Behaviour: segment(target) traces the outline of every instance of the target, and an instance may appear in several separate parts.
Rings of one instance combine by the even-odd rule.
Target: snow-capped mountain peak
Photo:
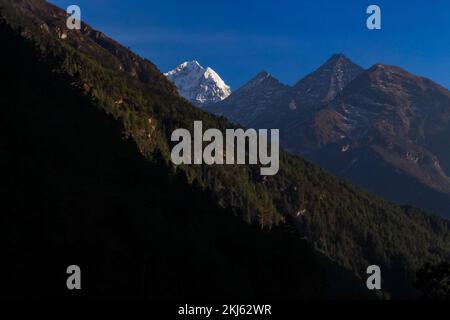
[[[179,73],[182,72],[193,72],[198,71],[203,69],[203,68],[199,63],[198,61],[194,60],[193,61],[185,62],[184,62],[174,69],[164,74],[164,75],[168,77]]]
[[[184,62],[174,69],[164,74],[177,88],[180,95],[198,106],[200,106],[221,101],[227,98],[231,93],[231,89],[212,68],[208,67],[206,69],[201,66],[198,61],[193,60],[193,61]]]

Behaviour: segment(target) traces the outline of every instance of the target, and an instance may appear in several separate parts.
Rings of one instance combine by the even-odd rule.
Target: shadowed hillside
[[[349,279],[342,287],[353,290],[352,277],[343,277],[336,264],[358,277],[364,277],[367,265],[376,264],[382,268],[385,292],[395,297],[411,297],[414,271],[423,263],[449,258],[448,222],[415,210],[384,202],[332,177],[304,160],[282,153],[279,174],[262,179],[256,166],[181,166],[175,169],[169,163],[170,135],[175,128],[191,128],[194,120],[202,120],[204,128],[230,128],[230,123],[195,108],[175,94],[175,90],[156,69],[148,68],[144,77],[126,70],[127,58],[121,59],[123,54],[141,64],[148,63],[115,43],[103,35],[92,39],[85,24],[81,31],[67,31],[67,37],[61,38],[63,12],[37,0],[23,1],[0,1],[0,7],[2,17],[3,61],[8,61],[4,72],[9,81],[1,97],[1,151],[6,184],[2,186],[10,202],[5,209],[2,237],[8,251],[8,260],[17,261],[17,265],[6,264],[6,273],[11,275],[10,291],[16,282],[25,286],[22,272],[33,260],[54,261],[41,269],[48,276],[68,263],[77,255],[97,281],[92,295],[171,297],[183,296],[304,297],[327,296],[323,286],[340,279]],[[324,271],[333,277],[322,278]]]

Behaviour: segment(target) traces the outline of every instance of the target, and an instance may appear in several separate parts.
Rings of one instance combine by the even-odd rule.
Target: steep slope
[[[400,68],[378,64],[368,70],[345,88],[339,96],[325,108],[316,113],[310,128],[314,128],[310,135],[315,143],[305,155],[325,168],[391,200],[413,204],[450,218],[450,154],[446,144],[450,130],[450,91],[427,79],[415,76]],[[294,150],[299,143],[293,139],[287,143],[290,150]]]
[[[345,86],[363,72],[363,68],[355,64],[342,54],[334,54],[319,68],[295,84],[292,89],[292,93],[296,102],[297,107],[301,109],[308,109],[318,107],[323,104],[330,101],[335,98],[337,94],[343,90]]]
[[[264,71],[258,75],[224,101],[208,106],[204,109],[215,114],[224,116],[231,121],[248,127],[261,128],[279,128],[282,142],[283,143],[288,139],[302,139],[306,143],[310,137],[296,137],[303,134],[303,126],[307,126],[309,121],[314,115],[315,110],[330,101],[350,82],[364,70],[341,54],[334,54],[319,68],[299,81],[292,87],[284,85]]]
[[[116,71],[121,71],[158,91],[163,90],[165,91],[172,90],[172,93],[177,92],[159,71],[154,64],[140,57],[112,39],[83,22],[81,24],[81,30],[67,30],[66,23],[67,16],[66,12],[46,1],[31,1],[27,0],[7,1],[3,2],[14,2],[19,6],[20,14],[27,15],[40,30],[42,36],[47,35],[57,36],[61,40],[81,52],[94,59],[103,66]],[[33,36],[24,30],[23,37],[29,37]]]
[[[164,74],[178,89],[180,95],[195,105],[200,106],[211,103],[215,103],[226,99],[231,93],[230,87],[224,82],[216,72],[209,67],[205,69],[196,61],[192,61],[188,62],[184,62],[176,68]]]
[[[0,298],[86,298],[215,299],[235,298],[242,299],[284,298],[289,299],[328,297],[329,287],[334,287],[309,245],[299,241],[295,234],[281,227],[268,232],[246,224],[227,209],[219,207],[210,194],[198,186],[189,184],[184,174],[176,174],[157,153],[151,162],[144,158],[131,138],[124,138],[122,124],[101,110],[93,97],[71,84],[74,79],[65,74],[50,72],[58,65],[54,58],[42,59],[33,44],[16,35],[0,20],[1,59],[10,62],[2,67],[2,75],[6,78],[0,99],[0,191],[2,195],[0,222],[0,249],[3,255],[0,271],[4,276],[0,290]],[[66,289],[66,267],[78,264],[82,271],[82,291],[75,292]],[[342,274],[353,279],[348,273],[342,270]]]
[[[190,188],[197,185],[211,196],[213,205],[217,204],[249,222],[255,222],[264,227],[295,225],[301,237],[306,238],[316,249],[357,276],[364,277],[366,268],[369,264],[377,264],[383,269],[384,291],[395,297],[410,297],[414,294],[411,286],[413,272],[425,262],[447,259],[450,253],[447,221],[407,208],[402,208],[373,197],[326,174],[316,167],[298,158],[282,153],[279,174],[261,179],[258,168],[251,166],[181,166],[171,169],[186,177]],[[51,61],[51,74],[69,77],[65,83],[79,89],[102,114],[110,114],[113,122],[123,127],[123,131],[149,163],[169,162],[170,136],[174,128],[192,128],[193,120],[202,120],[205,128],[217,128],[224,129],[232,126],[223,119],[218,119],[193,107],[174,93],[174,89],[157,71],[149,71],[147,76],[151,81],[145,82],[134,76],[97,61],[96,55],[77,49],[79,33],[71,41],[71,32],[62,40],[56,32],[46,32],[35,16],[44,15],[40,8],[46,2],[35,0],[28,1],[25,12],[23,1],[2,1],[2,17],[19,35],[37,44],[42,61]],[[175,231],[193,226],[191,235],[201,230],[205,233],[205,225],[184,220]],[[185,204],[172,199],[166,200],[182,206],[168,212],[178,212],[190,207],[197,208],[202,201]],[[170,216],[164,216],[176,226],[178,221]],[[224,231],[224,236],[234,232],[232,226]],[[127,215],[128,205],[124,205],[120,212]],[[299,251],[299,258],[305,254],[293,246],[291,252]],[[264,286],[259,285],[255,292],[264,292]],[[123,232],[123,228],[114,228],[114,234]],[[217,257],[213,252],[207,251],[203,255]],[[165,200],[157,207],[164,212]],[[269,268],[268,273],[285,274]],[[91,189],[84,187],[79,189],[89,193]],[[174,192],[171,197],[178,196],[184,192]],[[145,212],[140,205],[135,212]],[[25,224],[31,227],[31,232],[40,232],[32,228],[33,224]],[[188,272],[195,272],[196,262]],[[62,231],[62,237],[70,238],[66,232]],[[18,123],[15,132],[22,132]],[[63,199],[63,208],[70,204]],[[49,239],[50,246],[58,243]],[[211,233],[206,233],[204,239],[211,237]],[[46,23],[53,21],[50,14]],[[58,117],[53,118],[50,111],[49,116],[57,122]],[[20,149],[15,143],[6,143]],[[21,226],[20,215],[16,225]],[[76,115],[68,119],[81,119]],[[136,225],[141,225],[142,220],[138,219]],[[101,176],[93,181],[103,181]],[[156,172],[168,172],[158,168]],[[289,267],[291,271],[295,271],[294,265]],[[164,247],[158,246],[160,254]],[[187,199],[192,198],[191,194],[187,193]],[[164,193],[171,189],[170,184]],[[81,131],[79,126],[74,132]],[[228,259],[233,262],[232,254]],[[108,53],[114,55],[114,49]],[[44,232],[44,238],[50,233]],[[221,270],[220,264],[214,264]]]
[[[282,84],[268,73],[263,71],[258,74],[250,81],[234,93],[227,99],[221,102],[207,105],[205,110],[221,116],[225,117],[231,121],[249,127],[256,123],[261,124],[267,122],[269,117],[273,114],[274,104],[286,94],[288,87]]]
[[[450,156],[448,147],[450,128],[448,122],[450,106],[449,91],[429,80],[418,77],[398,68],[378,64],[366,72],[343,55],[338,54],[332,56],[325,64],[290,88],[281,86],[265,95],[263,87],[248,85],[249,90],[238,90],[225,101],[205,109],[217,115],[222,115],[234,122],[257,128],[280,128],[281,145],[289,152],[300,155],[321,166],[330,172],[389,200],[416,206],[449,218],[450,198]]]

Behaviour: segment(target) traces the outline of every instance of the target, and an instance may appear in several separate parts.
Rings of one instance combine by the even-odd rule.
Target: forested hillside
[[[197,109],[181,98],[155,67],[104,36],[92,37],[92,30],[85,26],[79,31],[67,31],[67,37],[61,38],[63,12],[42,1],[1,1],[1,5],[2,61],[8,61],[1,74],[8,79],[1,95],[0,140],[3,182],[2,188],[9,200],[2,215],[2,243],[6,244],[8,260],[17,260],[19,268],[6,269],[12,284],[17,281],[44,247],[43,261],[65,263],[77,256],[84,261],[101,284],[95,289],[119,295],[125,294],[123,289],[155,297],[184,295],[201,288],[200,295],[213,291],[218,295],[298,297],[324,296],[324,279],[314,257],[322,254],[358,277],[364,277],[367,265],[376,264],[382,268],[384,292],[395,297],[412,297],[413,272],[425,263],[449,258],[448,221],[385,202],[336,179],[304,160],[282,153],[279,174],[264,178],[259,175],[259,166],[172,166],[169,159],[171,132],[177,128],[191,128],[194,120],[203,120],[203,126],[223,129],[231,127],[229,123]],[[142,74],[124,67],[130,61],[143,68]],[[109,276],[127,283],[109,289]],[[48,264],[48,275],[60,267]],[[115,267],[106,277],[100,275],[111,266]],[[132,281],[122,280],[131,275],[136,278]]]

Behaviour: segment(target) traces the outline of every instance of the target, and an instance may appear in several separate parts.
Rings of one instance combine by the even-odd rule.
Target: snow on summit
[[[209,67],[203,68],[196,60],[188,62],[184,62],[174,69],[164,74],[177,88],[180,95],[194,104],[200,106],[221,101],[227,98],[231,93],[231,89],[214,70]]]

